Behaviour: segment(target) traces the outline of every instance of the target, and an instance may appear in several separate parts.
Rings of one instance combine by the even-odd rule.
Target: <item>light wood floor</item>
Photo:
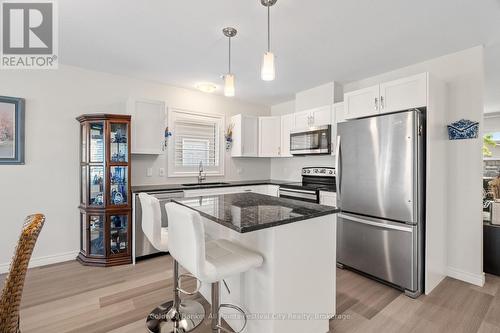
[[[94,268],[82,266],[75,261],[29,270],[23,298],[21,316],[21,328],[23,333],[103,332],[124,333],[144,333],[145,318],[151,309],[166,300],[172,299],[172,269],[170,257],[166,256],[144,261],[135,266],[130,265],[110,268]],[[337,312],[339,317],[330,322],[331,332],[500,332],[500,277],[488,276],[484,289],[449,278],[443,281],[431,295],[412,300],[393,289],[348,271],[338,270],[337,291]],[[195,332],[200,333],[210,333],[208,321]]]

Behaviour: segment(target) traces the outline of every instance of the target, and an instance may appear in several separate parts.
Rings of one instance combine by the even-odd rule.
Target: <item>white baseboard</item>
[[[448,267],[447,270],[447,274],[448,276],[468,283],[482,287],[484,285],[485,281],[485,275],[484,273],[480,274],[475,274],[458,269],[452,267]]]
[[[67,261],[74,260],[78,254],[78,251],[71,251],[69,252],[61,253],[47,256],[37,257],[31,258],[29,265],[29,268],[43,266],[63,262]],[[6,263],[0,264],[0,274],[7,273],[9,270],[10,263]]]

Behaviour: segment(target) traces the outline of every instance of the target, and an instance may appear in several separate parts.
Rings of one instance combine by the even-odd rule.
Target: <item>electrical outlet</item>
[[[165,176],[165,169],[163,168],[159,168],[159,176],[161,177]]]
[[[151,168],[147,168],[147,177],[152,177],[153,173],[153,169]]]

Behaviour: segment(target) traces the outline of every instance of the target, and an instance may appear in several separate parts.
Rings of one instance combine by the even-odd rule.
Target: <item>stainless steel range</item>
[[[280,185],[279,195],[281,197],[304,201],[310,202],[319,203],[319,191],[336,191],[336,173],[335,168],[327,167],[306,167],[302,169],[302,182],[299,182]]]

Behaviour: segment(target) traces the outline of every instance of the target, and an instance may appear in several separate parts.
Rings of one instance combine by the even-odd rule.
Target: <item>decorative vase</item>
[[[448,131],[449,139],[452,140],[470,139],[477,138],[479,129],[479,123],[471,120],[462,119],[449,125],[448,126]]]
[[[232,138],[228,137],[226,137],[225,145],[226,151],[230,151],[232,147]]]

